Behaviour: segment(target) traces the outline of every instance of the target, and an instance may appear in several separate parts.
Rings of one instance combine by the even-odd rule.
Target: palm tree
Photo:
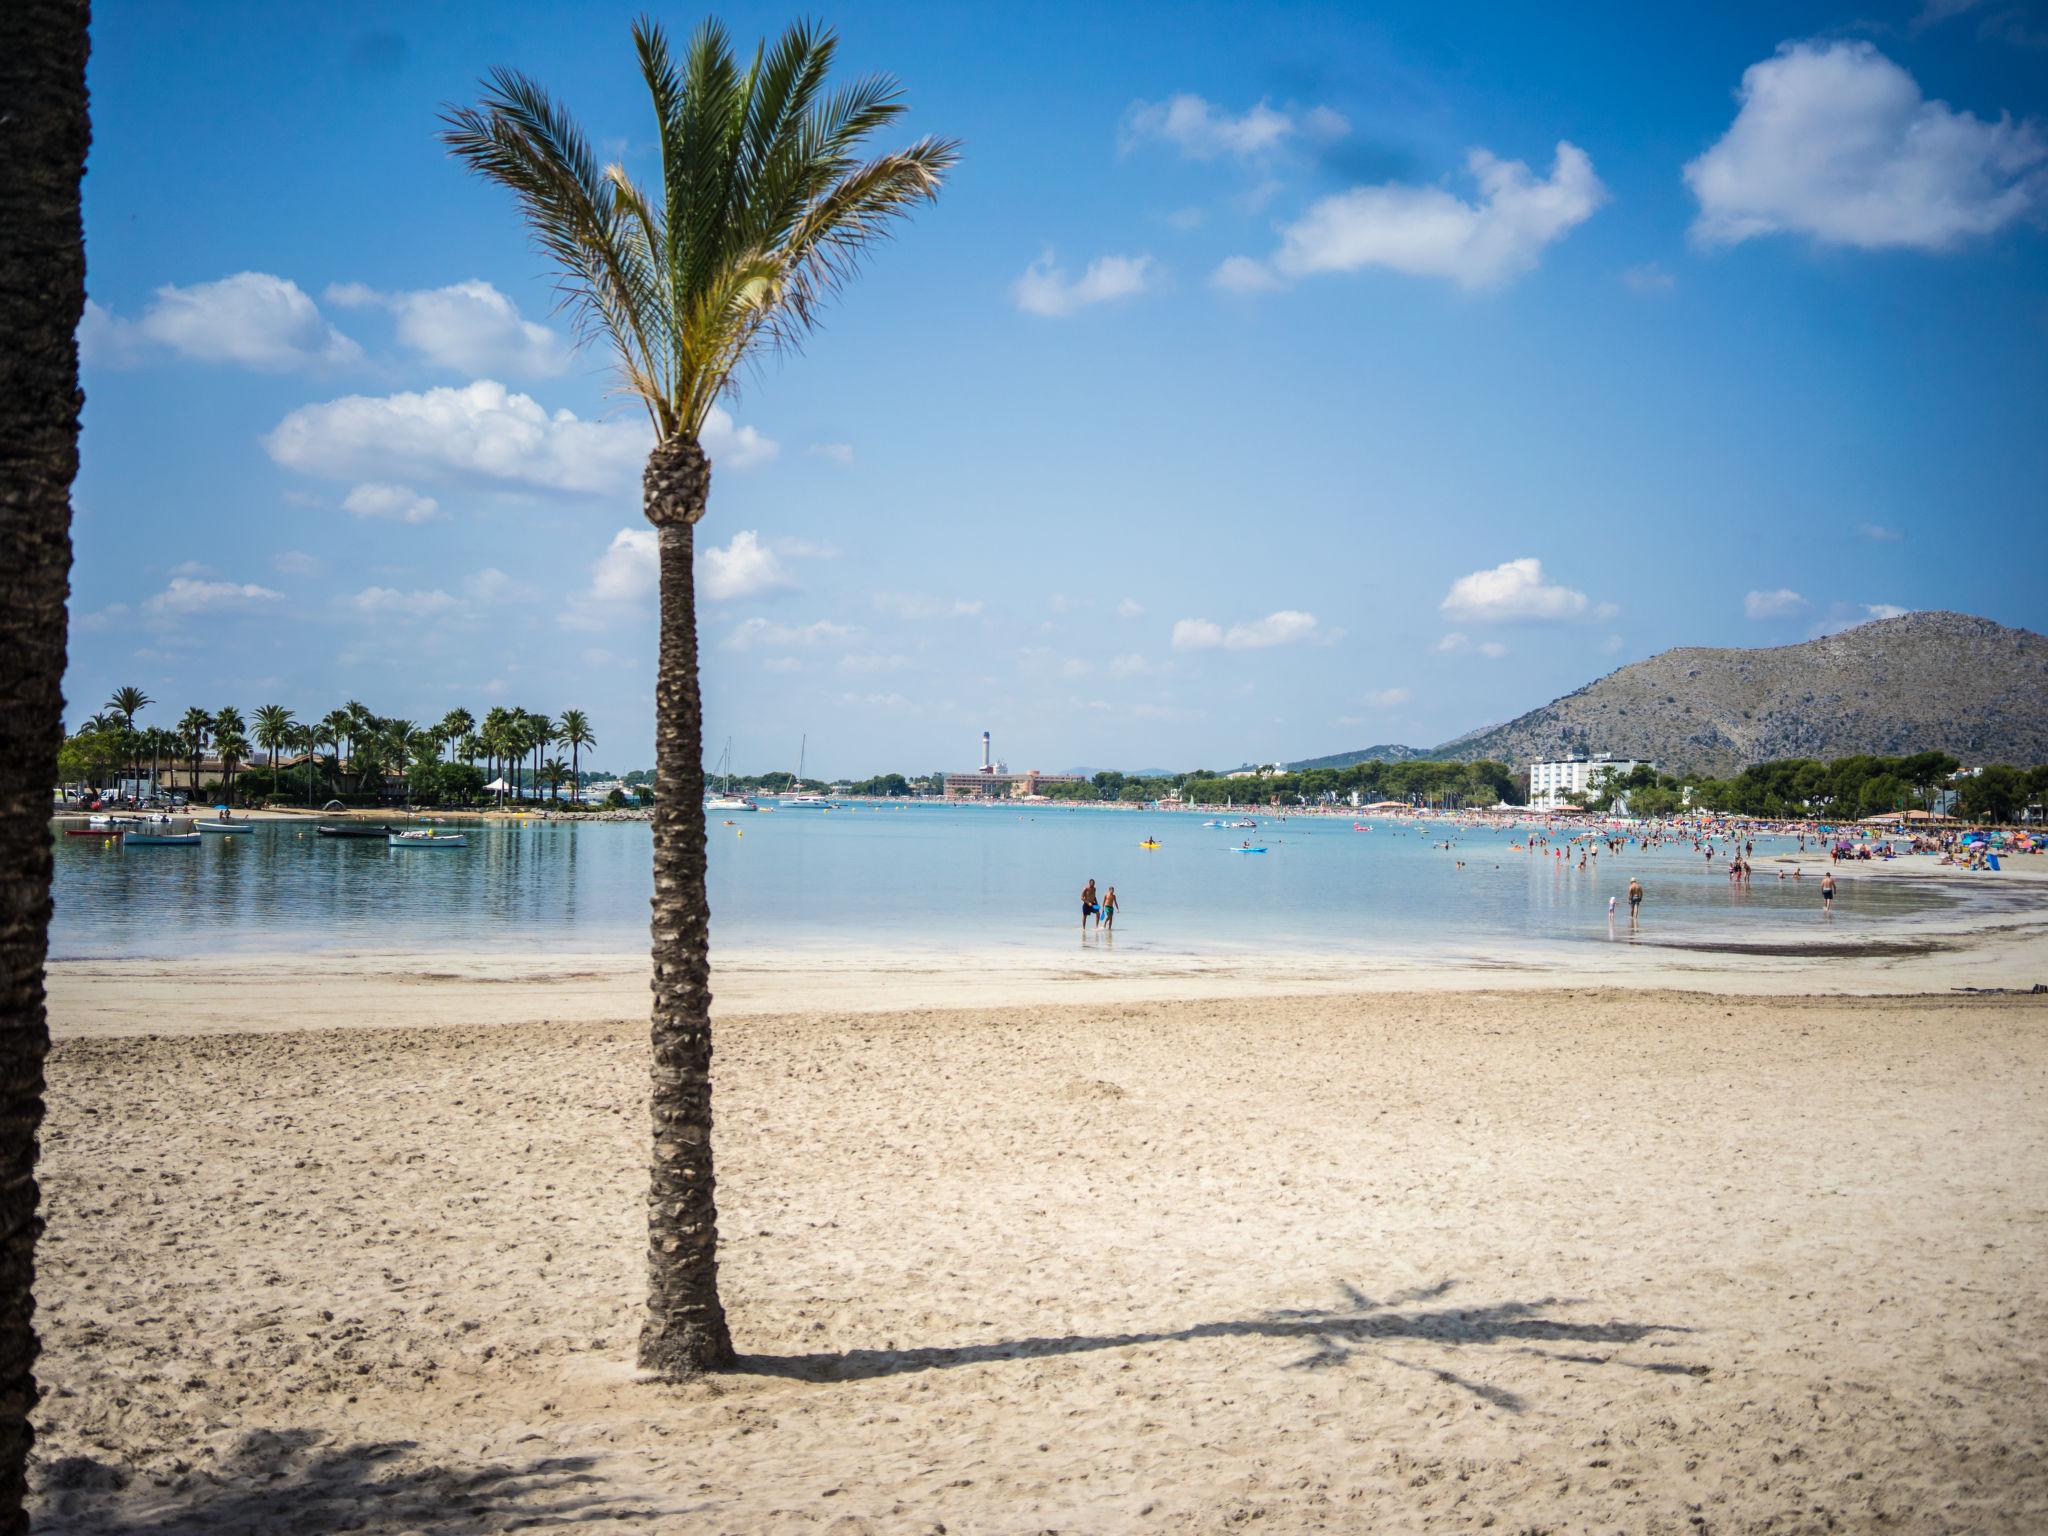
[[[560,786],[570,777],[570,768],[558,758],[549,758],[543,764],[540,770],[540,781],[549,787],[553,798],[558,799]]]
[[[459,707],[449,711],[440,722],[439,730],[445,744],[461,741],[472,731],[475,722],[469,711]]]
[[[151,778],[152,794],[156,793],[160,787],[159,782],[160,763],[167,758],[174,760],[180,741],[174,732],[160,727],[150,727],[142,733],[143,740],[150,754],[152,767]]]
[[[196,801],[198,796],[198,781],[202,757],[214,724],[213,717],[204,710],[194,707],[187,709],[180,721],[177,730],[181,749],[187,754],[189,764],[191,797]]]
[[[130,685],[118,688],[110,697],[105,707],[108,712],[120,717],[121,723],[128,735],[129,762],[132,770],[130,778],[139,777],[139,764],[136,760],[142,743],[136,733],[135,718],[141,709],[154,702],[141,688]]]
[[[33,1286],[40,1197],[35,1172],[48,1037],[44,995],[52,863],[48,800],[63,736],[61,683],[66,664],[66,601],[71,563],[70,492],[77,471],[80,394],[75,333],[85,310],[85,270],[80,187],[90,134],[86,80],[89,7],[85,0],[14,0],[0,7],[0,102],[6,102],[0,172],[0,345],[0,567],[7,591],[0,605],[0,654],[6,657],[7,684],[0,696],[0,1533],[25,1532],[25,1467],[34,1440],[30,1414],[38,1402]]]
[[[310,808],[313,803],[315,757],[322,738],[320,725],[293,725],[290,735],[289,746],[303,754],[303,761],[306,772],[306,803]]]
[[[863,254],[919,203],[935,199],[957,145],[927,138],[899,152],[867,158],[866,141],[905,110],[899,85],[879,75],[826,91],[836,40],[828,30],[798,23],[742,67],[722,26],[707,20],[693,34],[679,69],[660,26],[643,19],[632,30],[661,152],[663,182],[651,198],[617,165],[601,169],[583,132],[535,81],[504,68],[489,76],[480,107],[449,111],[443,140],[471,170],[509,190],[583,332],[609,349],[624,388],[647,408],[655,438],[643,478],[643,511],[659,532],[660,610],[654,857],[653,1151],[649,1208],[650,1303],[638,1350],[642,1368],[675,1379],[732,1363],[732,1347],[716,1284],[716,1217],[711,1149],[708,930],[693,556],[694,526],[705,513],[712,468],[699,434],[741,364],[797,342],[819,322],[823,302],[854,273]]]
[[[232,727],[222,724],[216,727],[215,748],[222,767],[223,797],[227,804],[233,805],[233,783],[237,768],[248,758],[251,748],[238,719]]]
[[[538,799],[541,780],[541,761],[545,748],[554,738],[556,727],[551,717],[545,713],[525,712],[525,735],[527,750],[533,756],[533,796]]]
[[[273,792],[276,788],[277,751],[289,744],[296,729],[296,722],[288,707],[273,704],[259,707],[255,715],[254,740],[269,753],[268,762],[271,772]]]
[[[557,744],[569,746],[572,754],[570,771],[574,798],[580,800],[580,746],[597,744],[587,718],[582,711],[572,709],[564,712],[557,724],[554,740]]]
[[[351,699],[342,708],[341,712],[347,720],[348,756],[352,770],[361,740],[371,729],[375,718],[363,703]],[[363,781],[359,773],[357,781],[357,793],[361,793]]]
[[[335,760],[334,766],[338,777],[343,759],[342,746],[350,728],[349,717],[345,710],[330,710],[317,724],[318,741],[324,741],[333,747]]]

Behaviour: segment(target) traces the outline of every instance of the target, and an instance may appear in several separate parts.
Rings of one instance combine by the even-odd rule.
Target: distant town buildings
[[[1637,766],[1655,766],[1632,758],[1619,759],[1606,752],[1589,757],[1571,756],[1560,759],[1530,763],[1528,805],[1531,810],[1552,810],[1572,802],[1566,798],[1571,795],[1590,797],[1598,792],[1598,785],[1609,776],[1630,774]]]
[[[1019,773],[1008,772],[1006,764],[992,758],[990,732],[984,731],[981,736],[982,764],[976,771],[945,773],[943,780],[943,794],[946,799],[987,799],[1028,798],[1041,795],[1045,786],[1056,784],[1077,784],[1085,781],[1081,775],[1042,773],[1036,770]]]

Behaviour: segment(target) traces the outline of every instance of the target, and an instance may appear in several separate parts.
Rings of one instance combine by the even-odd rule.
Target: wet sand
[[[1751,998],[1557,989],[1119,1002],[1073,992],[1061,1004],[954,1011],[734,1013],[718,1055],[724,1286],[744,1369],[682,1389],[637,1382],[629,1364],[642,1291],[645,1038],[637,1020],[203,1032],[167,1014],[155,1035],[65,1028],[49,1066],[38,1516],[44,1530],[242,1533],[340,1529],[457,1533],[590,1523],[659,1531],[1549,1530],[2038,1532],[2048,1518],[2048,1000]],[[504,983],[419,984],[463,1017]]]

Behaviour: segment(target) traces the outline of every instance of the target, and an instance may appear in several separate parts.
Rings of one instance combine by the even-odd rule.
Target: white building
[[[1602,753],[1589,758],[1573,756],[1551,761],[1533,762],[1529,765],[1530,782],[1528,804],[1533,810],[1552,810],[1567,803],[1565,796],[1576,793],[1592,798],[1600,782],[1611,775],[1626,775],[1639,766],[1655,766],[1642,760],[1614,758],[1611,754]]]

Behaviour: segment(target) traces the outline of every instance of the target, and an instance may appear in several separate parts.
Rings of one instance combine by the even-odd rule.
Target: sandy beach
[[[61,1532],[491,1531],[607,1521],[648,1530],[812,1531],[1270,1530],[2037,1531],[2047,1519],[2048,1002],[2035,998],[1747,999],[1643,990],[1553,989],[733,1017],[718,1062],[725,1289],[744,1370],[680,1390],[636,1382],[630,1364],[641,1289],[645,1035],[639,1021],[66,1036],[49,1062],[38,1520]]]

